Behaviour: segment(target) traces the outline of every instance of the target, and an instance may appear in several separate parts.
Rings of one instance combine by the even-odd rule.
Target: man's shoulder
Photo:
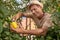
[[[49,13],[45,13],[46,18],[47,17],[51,17],[51,14]]]
[[[51,14],[49,13],[45,13],[45,15],[47,15],[51,16]]]

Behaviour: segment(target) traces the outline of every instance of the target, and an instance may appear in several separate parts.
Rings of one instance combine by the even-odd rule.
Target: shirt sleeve
[[[24,16],[28,17],[32,17],[34,15],[30,12],[26,12],[25,11]]]
[[[43,25],[43,27],[51,27],[53,24],[51,18],[47,18]]]

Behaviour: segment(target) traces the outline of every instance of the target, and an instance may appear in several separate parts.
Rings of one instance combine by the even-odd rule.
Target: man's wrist
[[[24,34],[25,30],[24,29],[20,29],[19,31],[18,29],[18,33],[20,33]]]

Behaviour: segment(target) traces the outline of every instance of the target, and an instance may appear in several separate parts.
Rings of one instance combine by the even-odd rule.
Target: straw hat
[[[27,4],[28,8],[33,4],[40,5],[40,6],[43,10],[43,4],[37,0],[32,0]]]

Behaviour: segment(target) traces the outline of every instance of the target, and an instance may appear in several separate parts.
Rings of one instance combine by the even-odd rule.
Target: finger
[[[21,24],[19,22],[18,24],[20,28],[23,28]]]
[[[12,19],[17,20],[18,19],[18,15],[14,15],[12,18]]]

